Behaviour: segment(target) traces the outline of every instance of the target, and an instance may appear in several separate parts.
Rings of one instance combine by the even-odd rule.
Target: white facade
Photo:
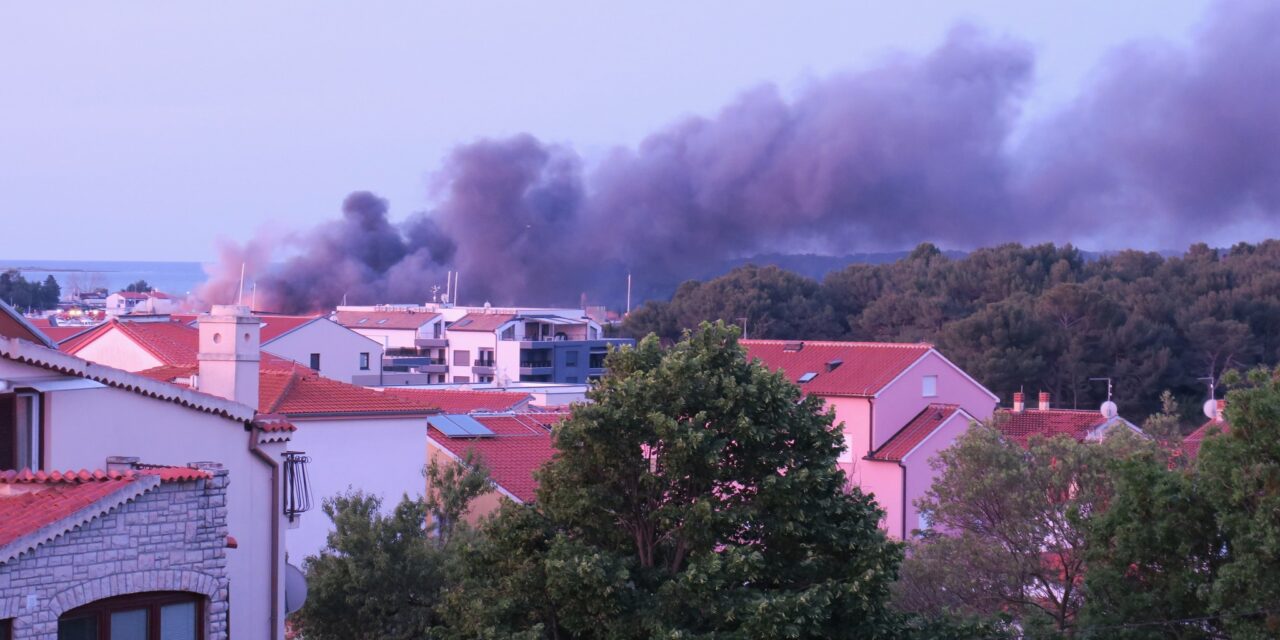
[[[262,344],[262,350],[307,366],[311,366],[312,356],[317,354],[320,364],[319,373],[328,378],[349,383],[355,375],[378,375],[382,369],[383,346],[380,342],[342,326],[326,318],[317,318]],[[268,316],[264,321],[271,322]]]
[[[325,545],[333,524],[319,509],[322,500],[356,489],[382,498],[382,513],[390,513],[403,496],[417,497],[423,493],[426,484],[422,472],[426,459],[426,419],[422,417],[292,419],[298,428],[289,446],[306,452],[310,459],[309,470],[315,509],[303,517],[297,527],[287,530],[286,541],[289,556],[298,567],[307,556],[317,554]]]
[[[283,489],[274,479],[271,468],[249,451],[250,436],[244,420],[217,415],[144,394],[84,381],[78,388],[45,391],[42,395],[43,431],[43,467],[48,470],[104,469],[107,456],[137,456],[145,463],[181,466],[194,461],[220,462],[229,472],[227,516],[229,534],[238,540],[238,548],[228,550],[228,574],[231,579],[232,638],[283,638],[283,579],[273,597],[271,590],[271,566],[283,577],[284,554],[272,558],[272,522],[282,517],[272,510],[272,496]],[[0,358],[0,377],[15,388],[37,384],[48,386],[55,380],[79,381],[83,378],[57,374],[46,368],[21,363]],[[278,462],[285,448],[285,443],[261,444],[262,451]],[[283,527],[277,526],[277,549],[283,548]],[[249,407],[239,407],[244,415],[253,415]],[[272,630],[273,606],[276,623]]]
[[[142,371],[163,365],[163,362],[121,331],[112,329],[75,351],[76,357],[95,362],[130,372]]]

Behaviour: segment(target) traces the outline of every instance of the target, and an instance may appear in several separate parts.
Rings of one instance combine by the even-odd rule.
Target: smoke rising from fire
[[[437,174],[433,207],[398,224],[388,220],[388,203],[367,192],[352,193],[343,204],[342,217],[289,241],[296,257],[270,264],[267,240],[227,249],[200,297],[209,302],[233,297],[241,262],[251,262],[260,307],[288,311],[320,310],[341,303],[428,301],[448,270],[461,271],[462,303],[573,304],[584,291],[590,299],[619,303],[626,272],[660,290],[738,256],[799,250],[835,253],[906,248],[925,240],[960,249],[1011,241],[1107,240],[1130,245],[1137,232],[1146,244],[1199,240],[1206,231],[1229,225],[1272,225],[1280,208],[1280,61],[1280,4],[1235,2],[1217,5],[1188,48],[1137,43],[1113,52],[1076,100],[1051,116],[1017,129],[1019,112],[1031,84],[1035,60],[1028,46],[961,26],[924,56],[898,56],[878,66],[817,81],[789,100],[770,85],[748,91],[712,118],[690,118],[656,132],[634,149],[620,148],[591,168],[572,150],[523,135],[457,147]]]

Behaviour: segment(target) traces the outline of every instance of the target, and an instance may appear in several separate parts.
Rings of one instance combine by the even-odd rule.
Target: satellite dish
[[[1118,409],[1116,403],[1109,401],[1105,401],[1100,408],[1100,413],[1105,417],[1109,419],[1114,418],[1118,415]]]
[[[286,613],[291,614],[301,609],[306,600],[308,593],[307,579],[304,573],[294,565],[286,563],[285,576],[285,587]]]
[[[1215,419],[1217,416],[1217,401],[1211,397],[1210,399],[1206,400],[1203,406],[1203,412],[1205,416],[1211,419]]]

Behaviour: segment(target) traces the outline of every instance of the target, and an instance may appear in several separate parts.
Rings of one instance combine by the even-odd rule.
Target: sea
[[[54,276],[64,292],[71,288],[86,290],[105,288],[109,291],[118,291],[139,280],[146,280],[154,289],[177,296],[186,296],[207,279],[201,262],[116,261],[46,260],[12,260],[0,259],[0,271],[16,270],[27,280],[44,280],[50,275]]]

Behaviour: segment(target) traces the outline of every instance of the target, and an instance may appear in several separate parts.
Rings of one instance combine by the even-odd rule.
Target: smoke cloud
[[[387,202],[365,192],[352,193],[343,205],[343,217],[293,239],[294,258],[267,267],[265,241],[227,252],[201,297],[222,295],[247,253],[255,253],[259,307],[291,311],[323,309],[341,303],[428,301],[448,270],[461,271],[462,303],[573,304],[582,295],[618,305],[627,271],[658,292],[734,258],[765,252],[814,251],[834,254],[904,248],[926,240],[959,249],[1010,241],[1129,241],[1137,231],[1147,243],[1201,240],[1207,230],[1235,224],[1273,226],[1280,204],[1280,60],[1280,3],[1234,2],[1216,6],[1188,48],[1135,44],[1113,52],[1075,101],[1048,117],[1015,130],[1035,65],[1029,46],[961,26],[927,56],[899,56],[877,67],[818,80],[790,100],[768,85],[748,91],[712,118],[689,118],[655,133],[633,149],[620,148],[591,168],[570,148],[546,144],[527,134],[455,148],[438,173],[432,208],[396,225],[389,221]]]

